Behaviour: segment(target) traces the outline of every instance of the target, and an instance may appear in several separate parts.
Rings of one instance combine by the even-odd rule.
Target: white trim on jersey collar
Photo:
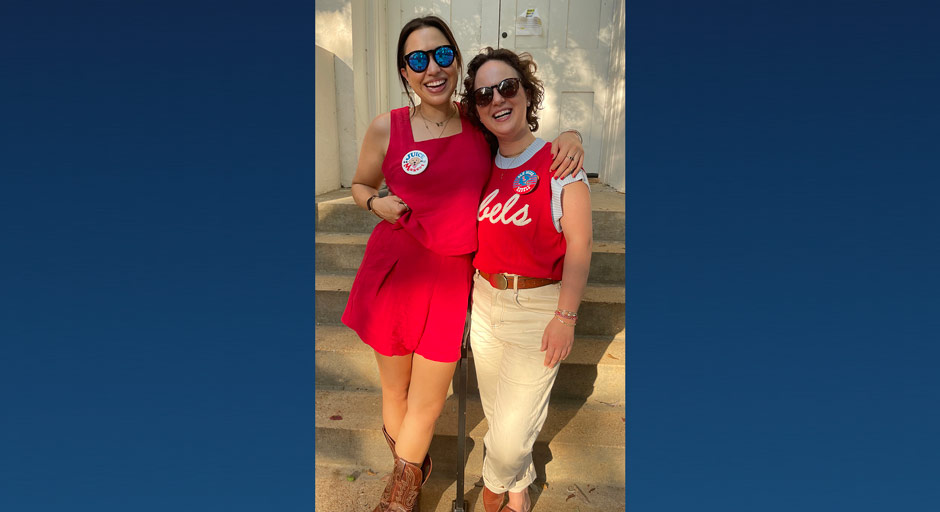
[[[497,152],[494,161],[497,168],[504,169],[510,169],[518,167],[526,162],[540,150],[542,149],[547,142],[540,138],[536,138],[523,152],[516,156],[511,158],[505,157]]]

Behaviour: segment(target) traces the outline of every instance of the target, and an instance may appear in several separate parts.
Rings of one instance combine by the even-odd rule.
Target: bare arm
[[[390,135],[390,113],[385,113],[375,118],[367,129],[362,145],[356,171],[352,181],[351,191],[353,199],[360,208],[368,209],[368,203],[370,198],[378,195],[378,190],[384,178],[381,167],[387,151]],[[383,198],[376,198],[372,200],[371,205],[373,212],[382,219],[395,223],[402,214],[408,209],[397,196],[390,195]]]
[[[593,242],[590,191],[584,182],[574,182],[563,187],[561,198],[563,215],[560,222],[566,241],[566,250],[561,287],[557,309],[575,312],[579,308],[587,282],[591,258]],[[567,325],[556,317],[550,320],[543,334],[541,350],[546,352],[544,366],[553,367],[570,354],[574,338],[574,325]]]

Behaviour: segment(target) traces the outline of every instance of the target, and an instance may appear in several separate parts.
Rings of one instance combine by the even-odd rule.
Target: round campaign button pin
[[[401,165],[403,170],[410,175],[416,175],[422,173],[427,168],[429,161],[427,155],[423,152],[419,150],[413,150],[404,155]]]
[[[537,174],[531,170],[525,170],[516,176],[513,182],[513,190],[520,195],[529,193],[536,187],[538,180]]]

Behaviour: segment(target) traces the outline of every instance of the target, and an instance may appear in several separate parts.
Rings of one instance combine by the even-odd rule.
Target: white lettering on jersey
[[[519,199],[519,194],[515,194],[508,199],[505,204],[495,203],[490,209],[489,205],[499,193],[499,189],[496,189],[484,198],[480,205],[478,212],[478,221],[488,220],[495,225],[498,221],[504,224],[513,224],[517,226],[524,226],[530,223],[532,219],[528,217],[528,204],[526,204],[507,219],[506,214]]]

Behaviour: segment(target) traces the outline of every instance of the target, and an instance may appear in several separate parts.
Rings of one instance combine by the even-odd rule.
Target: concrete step
[[[315,246],[315,264],[316,272],[355,272],[360,265],[363,258],[365,249],[370,233],[351,233],[317,232]]]
[[[342,189],[316,196],[316,228],[317,234],[329,232],[342,233],[369,233],[379,220],[376,216],[360,208],[353,202],[349,189]],[[594,240],[606,240],[623,243],[625,239],[625,195],[605,185],[595,184],[591,190]]]
[[[625,293],[623,284],[590,284],[586,287],[580,310],[576,334],[581,335],[616,335],[623,331],[625,326]],[[317,323],[338,324],[347,303],[350,289],[354,278],[354,273],[327,273],[323,272],[316,275],[315,284],[316,289],[315,300],[316,319]]]
[[[342,466],[316,465],[316,490],[315,511],[320,512],[372,512],[390,476],[391,458],[384,468],[369,468],[361,466]],[[598,486],[582,481],[572,482],[554,482],[546,486],[537,482],[531,486],[529,492],[534,512],[565,511],[598,512],[621,512],[625,510],[625,489],[621,487]],[[452,503],[456,496],[456,474],[443,474],[436,467],[421,493],[421,512],[453,512]],[[483,512],[483,506],[481,501],[482,479],[478,469],[475,474],[468,467],[464,480],[464,497],[469,506],[466,511]]]
[[[341,189],[316,196],[316,231],[318,237],[322,233],[329,232],[352,233],[369,233],[380,220],[377,216],[358,207],[353,200],[349,189]]]
[[[625,281],[625,244],[623,240],[617,241],[594,240],[590,270],[588,279],[590,283],[604,283],[624,285]]]
[[[355,272],[361,263],[370,233],[347,233],[324,232],[316,234],[316,272]],[[623,242],[595,240],[589,277],[589,282],[606,283],[623,283],[625,279],[625,251]]]
[[[594,239],[615,241],[623,243],[625,239],[625,195],[606,185],[592,184],[591,189],[593,232]]]
[[[552,400],[548,417],[534,445],[533,455],[539,480],[547,482],[579,482],[623,488],[625,479],[625,409],[623,405],[612,406],[592,401],[566,400]],[[381,397],[379,393],[362,391],[317,390],[316,395],[316,438],[317,464],[325,466],[364,467],[387,472],[391,466],[391,457],[381,431]],[[434,462],[434,469],[444,474],[455,475],[457,470],[457,395],[451,395],[446,402],[429,451]],[[468,471],[478,474],[482,465],[483,439],[488,427],[478,398],[468,397],[467,406],[468,458],[466,462]]]
[[[552,392],[553,399],[571,399],[590,400],[615,404],[623,404],[625,395],[625,346],[623,333],[613,336],[577,336],[571,355],[562,364]],[[354,331],[342,325],[321,325],[316,326],[316,385],[318,389],[354,390],[380,392],[381,385],[372,349],[361,341]],[[478,390],[471,350],[468,390],[471,395],[478,396]]]

